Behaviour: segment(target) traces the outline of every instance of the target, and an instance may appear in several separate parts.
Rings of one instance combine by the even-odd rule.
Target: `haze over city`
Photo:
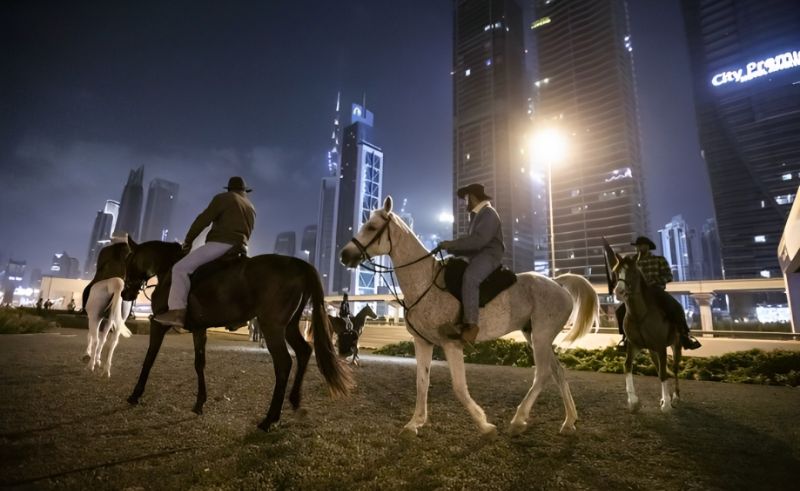
[[[337,92],[341,92],[343,106],[363,102],[375,116],[375,142],[384,151],[383,193],[406,203],[419,233],[438,231],[437,215],[451,210],[453,157],[452,84],[453,14],[450,0],[410,1],[279,3],[141,2],[119,5],[91,2],[14,2],[0,7],[6,49],[2,53],[4,97],[0,136],[0,254],[46,271],[54,253],[64,251],[84,262],[94,216],[107,199],[119,200],[129,171],[144,165],[145,190],[151,178],[169,179],[181,185],[168,239],[182,240],[191,222],[232,175],[242,175],[254,190],[251,196],[258,213],[250,254],[272,252],[277,233],[317,223],[320,180],[328,172],[325,164]],[[685,35],[678,2],[631,2],[630,16],[639,101],[645,186],[651,229],[640,233],[652,235],[675,215],[681,214],[696,229],[713,214],[708,177],[697,140]]]

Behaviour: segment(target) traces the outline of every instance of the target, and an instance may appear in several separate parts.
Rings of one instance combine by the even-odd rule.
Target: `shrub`
[[[682,358],[678,377],[699,380],[778,385],[800,386],[800,352],[778,350],[769,352],[754,350],[729,353],[722,356],[704,358],[694,357]],[[464,350],[465,361],[471,363],[528,367],[533,365],[533,359],[527,344],[503,339],[498,339],[477,344]],[[599,350],[575,349],[556,351],[561,363],[567,368],[578,370],[623,374],[625,354],[619,354],[613,346]],[[412,342],[403,342],[381,347],[374,353],[393,356],[414,357],[414,346]],[[634,361],[634,374],[657,376],[657,369],[648,353],[643,351],[638,354]],[[442,349],[437,346],[434,350],[434,359],[444,360]],[[667,366],[671,371],[671,356]]]
[[[9,334],[32,333],[43,332],[49,326],[49,321],[39,316],[29,314],[23,311],[19,311],[16,309],[0,309],[0,334]]]

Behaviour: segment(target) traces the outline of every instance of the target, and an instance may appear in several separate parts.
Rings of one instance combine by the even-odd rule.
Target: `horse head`
[[[375,210],[371,213],[370,217],[362,226],[350,242],[341,249],[340,260],[345,266],[353,267],[372,257],[389,254],[391,250],[391,238],[389,232],[389,226],[393,220],[391,195],[386,197],[383,208]]]
[[[377,315],[373,310],[370,305],[366,305],[362,310],[366,318],[367,317],[373,319],[377,318]]]
[[[123,299],[127,301],[135,300],[139,292],[144,286],[148,279],[154,276],[161,276],[170,271],[172,266],[184,256],[180,244],[172,242],[151,241],[139,244],[129,238],[129,244],[131,251],[127,261],[125,284],[122,294]]]
[[[618,260],[613,269],[617,277],[617,282],[614,291],[615,295],[624,301],[626,301],[640,292],[640,287],[642,276],[637,264],[635,254],[623,257],[617,256]]]

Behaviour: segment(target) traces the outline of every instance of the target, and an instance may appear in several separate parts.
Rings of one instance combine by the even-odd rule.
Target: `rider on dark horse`
[[[346,328],[349,332],[353,330],[353,326],[351,318],[351,314],[349,306],[348,293],[344,292],[338,315],[344,320]]]
[[[187,255],[174,264],[168,302],[169,311],[156,316],[154,320],[164,325],[183,327],[185,321],[187,301],[190,287],[189,275],[202,265],[220,257],[234,247],[245,250],[253,229],[256,212],[246,193],[252,192],[241,177],[235,176],[230,178],[225,192],[214,196],[207,208],[195,219],[186,236],[182,248]],[[193,242],[204,229],[210,225],[211,229],[206,238],[206,243],[192,251]]]
[[[692,350],[701,347],[701,343],[691,336],[683,307],[674,297],[665,291],[666,284],[673,280],[671,269],[665,258],[651,253],[657,247],[648,237],[640,236],[631,245],[636,246],[638,252],[637,257],[637,264],[648,285],[654,293],[659,305],[670,322],[679,329],[682,347],[688,350]],[[627,342],[623,328],[623,321],[627,310],[624,303],[617,308],[616,313],[619,329],[622,339],[618,346],[620,350],[624,350]]]
[[[474,343],[479,331],[478,321],[479,315],[479,289],[481,282],[501,266],[505,248],[502,233],[501,222],[498,214],[489,201],[491,197],[484,192],[484,186],[480,184],[471,184],[457,190],[457,194],[460,199],[465,199],[466,207],[470,214],[470,222],[468,235],[451,241],[443,241],[438,244],[439,248],[447,250],[453,254],[468,258],[469,263],[463,275],[462,288],[463,317],[459,332],[450,333],[451,337],[460,338],[469,343]]]

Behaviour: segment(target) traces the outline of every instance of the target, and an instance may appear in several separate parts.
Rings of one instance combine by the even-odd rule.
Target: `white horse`
[[[124,279],[117,277],[108,279],[99,281],[91,287],[87,303],[85,307],[88,317],[88,345],[83,360],[89,362],[88,368],[93,371],[102,367],[101,357],[109,332],[113,331],[112,341],[107,353],[105,365],[105,372],[110,378],[113,354],[120,336],[131,337],[131,332],[124,322],[131,310],[132,302],[122,300],[121,295],[124,285]],[[110,309],[108,317],[104,319],[103,314],[110,302]]]
[[[433,346],[439,345],[443,347],[450,369],[455,394],[466,408],[482,434],[491,436],[496,434],[496,426],[488,422],[483,409],[469,396],[465,376],[462,342],[449,339],[443,331],[460,321],[460,302],[445,290],[441,263],[434,259],[403,221],[392,212],[392,198],[387,196],[382,209],[374,211],[349,244],[341,250],[341,260],[345,265],[353,267],[373,256],[389,255],[395,268],[398,283],[405,297],[407,328],[414,338],[417,373],[416,377],[417,395],[414,415],[402,431],[415,436],[428,419],[427,402]],[[560,431],[574,431],[577,413],[562,366],[555,355],[552,345],[555,338],[572,317],[573,324],[564,341],[572,342],[588,332],[599,317],[599,300],[590,283],[583,277],[567,274],[552,280],[532,272],[518,274],[516,283],[501,293],[480,310],[478,342],[493,339],[521,329],[533,351],[536,368],[532,386],[520,404],[510,424],[512,435],[524,431],[531,410],[546,381],[552,377],[557,384],[564,403],[566,416]]]

